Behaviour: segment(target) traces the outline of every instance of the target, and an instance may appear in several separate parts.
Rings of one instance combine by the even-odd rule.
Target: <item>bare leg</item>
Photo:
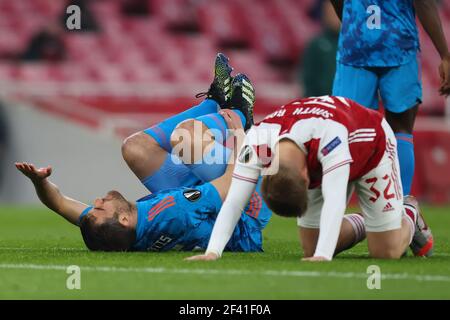
[[[355,213],[350,215],[346,215],[342,221],[341,228],[336,248],[334,255],[351,248],[365,238],[365,231],[363,227],[363,218]],[[304,257],[313,257],[317,244],[319,236],[319,229],[299,227],[299,235],[303,250],[304,253]]]
[[[214,140],[213,136],[210,132],[207,126],[200,121],[193,119],[189,119],[179,124],[173,132],[170,138],[170,142],[173,149],[173,153],[177,155],[185,164],[192,164],[202,159],[204,153],[206,153]]]
[[[138,132],[125,139],[122,145],[122,155],[128,166],[140,180],[151,175],[159,169],[167,157],[167,152],[149,135],[143,132]]]
[[[173,152],[182,160],[184,164],[192,164],[203,159],[204,155],[211,151],[211,148],[214,148],[215,137],[211,131],[205,124],[198,120],[191,119],[181,123],[174,131],[171,137],[171,143]],[[231,182],[232,174],[234,167],[234,161],[230,164],[224,164],[226,168],[222,175],[210,181],[216,188],[222,199],[225,199]],[[230,110],[223,110],[224,114],[223,116],[228,128],[235,130],[235,134],[241,131],[235,129],[241,129],[243,134],[242,124],[238,115],[234,112]],[[234,148],[238,149],[244,137],[238,136],[242,139],[237,139],[236,144]]]
[[[412,233],[411,224],[407,217],[403,216],[402,220],[402,224],[400,229],[381,232],[367,232],[368,246],[370,256],[374,258],[389,259],[399,259],[404,253],[407,249],[410,243],[412,238]]]

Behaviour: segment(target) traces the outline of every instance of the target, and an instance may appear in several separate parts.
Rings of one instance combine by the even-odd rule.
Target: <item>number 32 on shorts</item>
[[[382,185],[380,186],[375,186],[377,183],[379,179],[378,177],[369,178],[365,179],[365,182],[371,185],[369,189],[372,193],[372,196],[368,199],[374,203],[380,198],[381,194],[380,190],[376,187],[380,187],[384,186],[383,193],[383,195],[384,199],[388,200],[392,199],[396,197],[396,195],[392,190],[393,185],[394,185],[390,176],[386,174],[382,179],[378,185]]]

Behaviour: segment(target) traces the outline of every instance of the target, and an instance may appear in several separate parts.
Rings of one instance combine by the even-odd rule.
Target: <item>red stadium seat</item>
[[[161,18],[164,25],[169,28],[178,29],[192,29],[197,27],[197,21],[195,13],[195,8],[191,4],[192,2],[188,0],[149,0],[150,6],[153,12]]]
[[[212,78],[212,62],[216,53],[224,50],[230,57],[236,72],[247,72],[257,87],[270,87],[271,83],[292,84],[294,66],[307,41],[320,30],[320,25],[309,17],[308,12],[317,0],[251,0],[203,1],[181,0],[148,0],[151,10],[150,16],[136,18],[123,15],[118,0],[102,0],[89,3],[101,29],[99,33],[65,33],[64,39],[67,46],[68,58],[66,63],[44,67],[0,66],[0,77],[14,79],[19,77],[28,81],[52,81],[62,85],[66,82],[96,82],[153,83],[159,81],[208,84]],[[32,34],[47,23],[58,19],[64,7],[64,1],[34,0],[22,0],[18,1],[0,0],[0,59],[20,54],[25,48]],[[444,101],[437,93],[439,82],[437,68],[439,61],[433,45],[426,35],[421,31],[422,47],[424,103],[420,114],[444,114]],[[447,1],[442,1],[443,25],[446,30],[450,25],[450,6]],[[192,33],[187,34],[178,32],[180,28],[188,28]],[[239,45],[240,50],[226,50]],[[196,33],[197,22],[200,28]]]
[[[234,5],[232,1],[228,2],[217,2],[205,2],[198,8],[198,15],[202,31],[206,34],[217,44],[221,46],[235,46],[240,47],[248,45],[248,39],[245,32],[243,32],[244,26],[241,19],[237,19],[235,18],[238,8]]]

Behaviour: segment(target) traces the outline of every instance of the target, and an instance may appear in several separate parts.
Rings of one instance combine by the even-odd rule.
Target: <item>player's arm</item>
[[[37,194],[42,203],[50,209],[60,215],[73,224],[78,225],[79,215],[88,207],[87,205],[63,195],[55,184],[49,181],[48,178],[52,173],[52,169],[50,166],[38,169],[32,164],[21,162],[15,164],[16,168],[31,180],[35,188]]]
[[[416,13],[424,29],[432,41],[441,58],[441,63],[439,67],[439,71],[441,80],[441,85],[439,91],[442,95],[450,95],[450,54],[440,18],[435,0],[415,0],[414,2]]]
[[[330,0],[332,4],[337,15],[342,22],[343,5],[343,1],[345,0]]]
[[[350,164],[345,164],[325,174],[322,179],[322,194],[324,201],[321,212],[320,229],[319,237],[314,256],[315,257],[304,259],[313,261],[316,260],[331,260],[335,251],[341,226],[342,219],[345,213],[346,205],[347,189],[350,171]]]
[[[229,168],[234,168],[231,180],[231,185],[229,186],[228,193],[215,222],[206,253],[203,255],[199,255],[188,258],[187,260],[217,260],[221,255],[231,237],[244,209],[248,203],[255,189],[260,174],[260,170],[258,166],[251,166],[245,165],[237,161],[237,165],[233,166],[229,165]],[[245,145],[240,152],[241,156],[250,147]],[[256,163],[256,158],[252,160]]]
[[[319,150],[317,157],[323,168],[322,179],[322,189],[323,203],[320,218],[320,226],[319,237],[314,255],[313,257],[303,259],[310,261],[332,260],[333,255],[336,247],[340,230],[342,219],[345,213],[347,198],[347,189],[350,173],[350,164],[353,160],[350,152],[348,140],[348,129],[340,123],[330,121],[327,125],[327,129],[320,141]]]
[[[244,209],[248,203],[255,189],[260,174],[259,170],[242,166],[240,163],[236,164],[228,194],[224,202],[214,225],[210,240],[205,254],[191,257],[186,260],[217,260],[221,255],[231,237]]]

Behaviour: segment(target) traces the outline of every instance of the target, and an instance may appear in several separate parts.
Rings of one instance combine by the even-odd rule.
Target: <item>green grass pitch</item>
[[[416,258],[409,256],[398,261],[385,261],[368,259],[366,243],[362,243],[351,250],[339,256],[331,263],[314,264],[301,262],[295,220],[274,217],[264,232],[265,253],[226,253],[223,259],[213,262],[187,262],[182,260],[191,253],[181,252],[151,253],[89,253],[84,247],[79,230],[46,209],[34,207],[0,207],[0,299],[310,299],[450,299],[450,208],[440,208],[426,207],[422,208],[433,230],[436,243],[434,257],[427,259]],[[65,268],[70,265],[78,265],[81,269],[81,290],[70,290],[65,286],[68,275]],[[378,265],[381,270],[381,289],[368,290],[367,285],[367,268],[371,265]]]

